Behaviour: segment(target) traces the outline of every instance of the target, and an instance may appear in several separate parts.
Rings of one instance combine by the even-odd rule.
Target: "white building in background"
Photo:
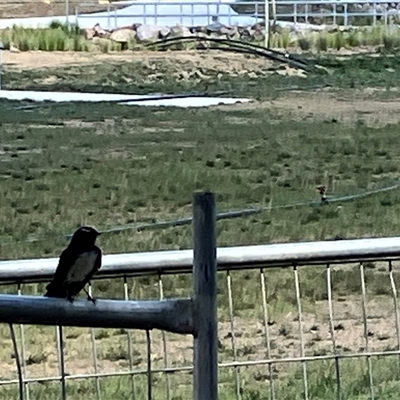
[[[93,27],[96,23],[105,28],[111,28],[130,25],[134,23],[139,23],[148,25],[171,26],[178,24],[188,26],[204,26],[210,24],[212,16],[218,16],[219,22],[225,25],[251,25],[256,22],[256,18],[249,16],[242,16],[236,13],[229,5],[228,1],[208,0],[140,0],[133,4],[127,5],[125,8],[108,13],[107,11],[90,14],[79,14],[77,22],[75,16],[69,16],[67,20],[71,23],[78,22],[79,26],[84,29]],[[58,16],[56,17],[18,18],[14,19],[0,19],[0,29],[4,29],[15,24],[18,25],[35,28],[48,26],[52,21],[56,20],[62,23],[67,22],[66,16]]]

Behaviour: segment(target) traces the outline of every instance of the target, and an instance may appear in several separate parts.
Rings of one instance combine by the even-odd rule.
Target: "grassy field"
[[[254,98],[254,103],[205,109],[151,108],[106,104],[56,105],[44,104],[40,108],[20,109],[20,103],[0,100],[0,205],[0,259],[13,259],[58,256],[66,242],[63,237],[84,223],[102,230],[125,224],[169,220],[190,216],[192,191],[202,189],[216,191],[219,211],[257,206],[271,207],[257,216],[218,222],[218,246],[346,238],[398,236],[399,191],[387,192],[349,202],[279,209],[277,205],[318,200],[317,185],[326,184],[329,196],[362,193],[398,183],[400,170],[398,68],[399,56],[327,57],[316,60],[326,69],[308,75],[263,61],[239,55],[180,53],[161,55],[145,53],[128,57],[104,56],[71,59],[41,55],[29,65],[18,62],[29,56],[20,54],[7,61],[2,88],[139,93],[202,90],[207,82],[209,92],[225,90],[233,96]],[[238,360],[267,358],[259,270],[231,273]],[[65,353],[68,374],[93,372],[91,333],[96,339],[97,367],[100,372],[122,371],[130,367],[126,331],[114,330],[67,328]],[[299,356],[299,340],[293,272],[277,268],[266,273],[271,355],[276,358]],[[343,352],[358,352],[365,344],[361,322],[360,271],[353,265],[333,267],[334,308],[338,342]],[[300,273],[306,355],[331,355],[325,267],[301,268]],[[371,351],[397,348],[390,284],[385,263],[370,263],[366,271]],[[104,235],[99,242],[105,253],[192,248],[191,227],[136,232],[132,229],[117,235]],[[269,399],[270,377],[268,366],[241,367],[239,371],[226,367],[220,370],[220,399],[233,399],[239,389],[243,400]],[[27,372],[29,377],[58,374],[54,328],[25,327]],[[342,399],[369,399],[367,363],[362,359],[341,361]],[[376,399],[396,399],[400,390],[398,357],[372,360]],[[309,396],[313,399],[336,399],[334,362],[320,361],[308,364]],[[278,364],[272,369],[277,399],[302,399],[302,371],[299,365]],[[227,274],[219,274],[220,361],[233,361]],[[191,338],[168,334],[169,366],[189,366],[192,358]],[[16,377],[8,326],[0,326],[0,371],[2,380]],[[126,399],[132,391],[132,378],[101,378],[102,399]],[[158,277],[128,278],[129,296],[138,299],[159,297]],[[189,276],[162,277],[164,296],[189,296],[192,288]],[[171,399],[191,398],[191,375],[187,373],[170,374]],[[94,282],[94,295],[106,298],[124,298],[122,280]],[[76,400],[95,398],[95,381],[69,381],[68,396]],[[132,332],[134,367],[143,370],[146,366],[145,338],[142,332]],[[30,385],[30,399],[59,399],[58,382]],[[153,332],[153,368],[164,367],[162,335]],[[166,376],[154,374],[154,400],[167,399]],[[136,399],[146,399],[145,376],[134,377]],[[16,399],[16,387],[0,388],[1,398]],[[43,293],[43,284],[22,286],[25,293]],[[4,287],[3,291],[14,292],[15,288]],[[395,262],[395,279],[400,279]]]

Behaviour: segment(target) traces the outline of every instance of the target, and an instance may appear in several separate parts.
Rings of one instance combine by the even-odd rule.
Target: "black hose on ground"
[[[210,48],[213,49],[225,49],[222,51],[232,51],[260,56],[274,61],[278,61],[306,71],[314,70],[314,65],[308,63],[308,62],[288,53],[282,52],[254,44],[231,39],[218,38],[198,36],[180,36],[182,37],[168,38],[146,44],[145,47],[154,47],[152,46],[166,47],[186,41],[210,42],[217,43],[228,46],[227,48],[220,47]]]

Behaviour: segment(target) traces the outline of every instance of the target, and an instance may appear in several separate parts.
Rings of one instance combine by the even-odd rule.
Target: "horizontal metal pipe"
[[[87,300],[76,300],[72,303],[65,299],[59,299],[34,296],[0,295],[0,323],[44,325],[60,325],[67,326],[136,329],[159,329],[175,333],[188,334],[193,333],[192,299],[173,299],[154,301],[97,300],[96,305]]]
[[[144,369],[120,370],[109,372],[91,373],[73,374],[69,374],[65,376],[65,380],[73,380],[91,378],[95,378],[131,376],[138,375],[143,375],[148,373],[148,368]],[[185,372],[190,372],[193,370],[193,366],[179,366],[177,367],[155,368],[151,369],[153,373],[166,373]],[[60,381],[61,377],[60,374],[56,376],[48,376],[42,377],[24,378],[23,382],[26,383],[40,382],[40,383],[52,381]],[[1,381],[0,380],[0,385],[7,385],[19,383],[17,379],[10,379]]]
[[[309,242],[289,243],[250,246],[230,247],[221,247],[217,249],[218,270],[246,268],[274,267],[295,265],[308,265],[321,263],[348,262],[400,258],[400,236],[390,238],[381,238],[346,240]],[[193,255],[193,250],[179,250],[175,251],[162,251],[138,253],[103,255],[103,266],[95,278],[100,278],[127,275],[148,275],[162,273],[180,273],[192,271]],[[0,282],[39,282],[51,278],[58,263],[58,258],[0,261]]]

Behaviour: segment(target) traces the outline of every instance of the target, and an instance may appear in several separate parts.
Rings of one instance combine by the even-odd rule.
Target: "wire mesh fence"
[[[372,399],[377,398],[389,380],[393,390],[400,392],[400,345],[398,301],[399,262],[393,257],[346,262],[345,256],[338,253],[337,257],[310,265],[301,262],[291,263],[278,268],[249,266],[240,270],[227,267],[220,271],[218,276],[219,358],[219,389],[221,398],[247,399],[259,392],[267,399],[306,399],[321,398],[318,391],[325,387],[325,398],[344,399],[356,393]],[[37,326],[15,326],[22,360],[22,373],[26,399],[39,399],[46,390],[46,398],[64,398],[69,393],[73,399],[103,399],[120,398],[114,396],[112,390],[117,390],[123,398],[142,399],[175,399],[192,397],[192,365],[193,345],[191,337],[156,331],[149,332],[99,329],[41,327]],[[156,275],[127,276],[94,280],[90,289],[94,296],[123,299],[141,299],[191,296],[191,277],[186,273],[169,275],[161,272]],[[3,349],[0,355],[1,371],[0,392],[2,398],[17,398],[18,379],[7,326],[2,326],[0,331]],[[40,294],[42,284],[20,282],[16,284],[3,286],[3,291],[21,294],[30,293]]]
[[[3,12],[6,17],[12,17],[12,10],[17,13],[17,8],[26,9],[21,15],[29,16],[29,11],[34,17],[41,10],[40,16],[63,16],[70,22],[85,24],[87,20],[93,21],[93,26],[97,21],[103,26],[105,20],[108,27],[126,26],[135,23],[167,25],[173,20],[173,24],[190,25],[206,25],[212,23],[212,17],[218,17],[225,24],[232,25],[240,22],[237,17],[249,17],[245,24],[261,22],[266,18],[279,21],[292,21],[296,23],[327,24],[350,26],[355,25],[369,25],[397,23],[399,16],[399,3],[382,0],[376,0],[372,2],[365,0],[332,1],[316,0],[277,0],[268,2],[269,7],[267,12],[264,1],[180,1],[160,2],[154,1],[140,2],[136,1],[126,2],[95,0],[44,0],[35,2],[24,0],[5,0],[3,6],[7,7]]]
[[[131,3],[126,3],[126,8],[121,11],[121,5],[115,2],[110,2],[104,15],[91,14],[87,12],[88,7],[96,7],[96,5],[88,6],[87,4],[76,6],[74,10],[76,23],[80,25],[93,21],[93,25],[97,22],[108,27],[119,27],[128,25],[132,22],[151,25],[172,25],[177,24],[190,26],[215,24],[215,18],[221,23],[227,25],[250,25],[263,22],[267,19],[273,21],[279,25],[290,27],[294,24],[287,25],[284,21],[296,24],[310,24],[316,28],[325,24],[331,26],[374,26],[378,24],[388,25],[397,23],[399,16],[399,3],[388,3],[383,0],[377,0],[370,2],[365,0],[355,1],[293,0],[277,0],[268,2],[268,10],[264,1],[193,1],[188,2],[171,0],[170,2],[135,1]]]

